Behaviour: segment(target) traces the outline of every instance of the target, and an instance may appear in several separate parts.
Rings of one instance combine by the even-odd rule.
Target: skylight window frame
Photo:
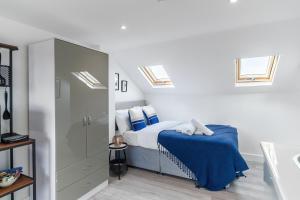
[[[170,88],[174,87],[174,85],[169,76],[168,79],[158,79],[155,74],[152,70],[152,69],[150,68],[154,66],[143,66],[138,68],[147,81],[148,81],[153,88]],[[163,69],[165,70],[164,67]]]
[[[246,85],[253,86],[250,84],[257,85],[271,85],[274,79],[274,76],[279,62],[280,56],[278,55],[273,55],[271,56],[263,56],[265,57],[269,57],[269,59],[267,69],[267,73],[265,74],[251,74],[241,75],[242,59],[248,59],[246,58],[238,58],[235,60],[236,68],[236,86],[240,86],[244,84]],[[253,57],[253,59],[257,58],[258,57]]]

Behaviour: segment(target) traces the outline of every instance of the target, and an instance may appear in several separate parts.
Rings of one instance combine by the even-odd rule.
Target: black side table
[[[128,168],[127,165],[126,150],[128,146],[127,143],[123,143],[119,145],[115,145],[114,143],[110,143],[109,146],[109,158],[110,168],[113,172],[117,174],[120,181],[120,177],[123,172],[127,171]],[[111,152],[114,151],[115,151],[115,159],[111,160]],[[121,157],[121,152],[123,152],[124,157]]]

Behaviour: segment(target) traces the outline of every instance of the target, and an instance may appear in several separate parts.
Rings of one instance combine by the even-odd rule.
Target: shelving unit
[[[13,155],[13,152],[14,148],[31,145],[32,147],[32,177],[22,174],[22,175],[15,183],[8,187],[4,188],[0,188],[0,198],[10,194],[12,200],[14,199],[14,192],[15,192],[28,186],[32,185],[33,187],[33,200],[36,200],[36,159],[35,154],[36,156],[35,149],[35,140],[33,139],[28,139],[30,140],[10,144],[6,144],[0,143],[0,151],[3,151],[10,150],[10,154]],[[10,163],[10,167],[13,168],[13,162]]]
[[[33,180],[32,178],[25,175],[21,175],[19,179],[11,186],[6,188],[0,189],[0,198],[10,194],[13,192],[17,191],[33,184]]]
[[[6,82],[6,85],[4,86],[0,86],[1,87],[9,88],[9,107],[11,116],[10,123],[10,133],[14,132],[13,131],[13,91],[12,82],[13,84],[13,72],[12,68],[13,64],[13,52],[18,50],[18,47],[6,44],[0,43],[0,48],[5,49],[7,49],[9,52],[9,64],[7,65],[1,65],[0,63],[0,73],[3,78],[5,78]]]
[[[36,200],[36,156],[35,139],[30,139],[25,141],[8,144],[0,143],[0,151],[4,151],[9,150],[10,154],[10,168],[14,168],[14,149],[19,147],[26,146],[30,146],[31,144],[32,150],[32,177],[22,174],[16,182],[10,186],[5,188],[0,188],[0,198],[5,197],[3,196],[11,195],[11,200],[14,200],[14,192],[15,192],[25,187],[32,186],[33,190],[32,195],[32,200]],[[13,62],[13,52],[19,49],[18,47],[6,44],[0,43],[0,49],[5,49],[9,51],[9,65],[0,65],[0,72],[1,76],[5,79],[5,85],[0,85],[2,87],[9,88],[9,104],[10,118],[9,123],[10,126],[9,133],[14,133],[13,130],[13,68],[12,70]],[[1,118],[3,113],[0,113]]]

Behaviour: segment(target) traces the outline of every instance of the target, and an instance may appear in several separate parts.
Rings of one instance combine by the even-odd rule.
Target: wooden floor
[[[245,178],[243,177],[238,179],[226,190],[215,192],[208,191],[202,188],[200,189],[195,188],[194,183],[188,180],[169,176],[165,176],[139,169],[129,168],[128,172],[120,181],[115,178],[111,178],[108,187],[89,200],[276,200],[273,195],[274,193],[270,188],[263,180],[263,165],[256,163],[248,163],[250,168],[249,172],[244,173],[248,176]]]

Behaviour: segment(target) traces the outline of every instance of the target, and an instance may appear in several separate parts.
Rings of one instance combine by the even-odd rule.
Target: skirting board
[[[261,163],[261,165],[264,161],[263,155],[257,154],[245,153],[241,153],[245,160],[250,162],[254,162]]]
[[[105,181],[101,184],[96,187],[92,190],[83,196],[78,199],[79,200],[87,200],[89,199],[105,188],[108,186],[108,180]]]
[[[83,196],[78,199],[79,200],[87,200],[89,199],[105,188],[108,186],[108,180],[105,181],[101,184],[96,187],[92,190]],[[30,200],[30,197],[27,197],[22,200]]]

